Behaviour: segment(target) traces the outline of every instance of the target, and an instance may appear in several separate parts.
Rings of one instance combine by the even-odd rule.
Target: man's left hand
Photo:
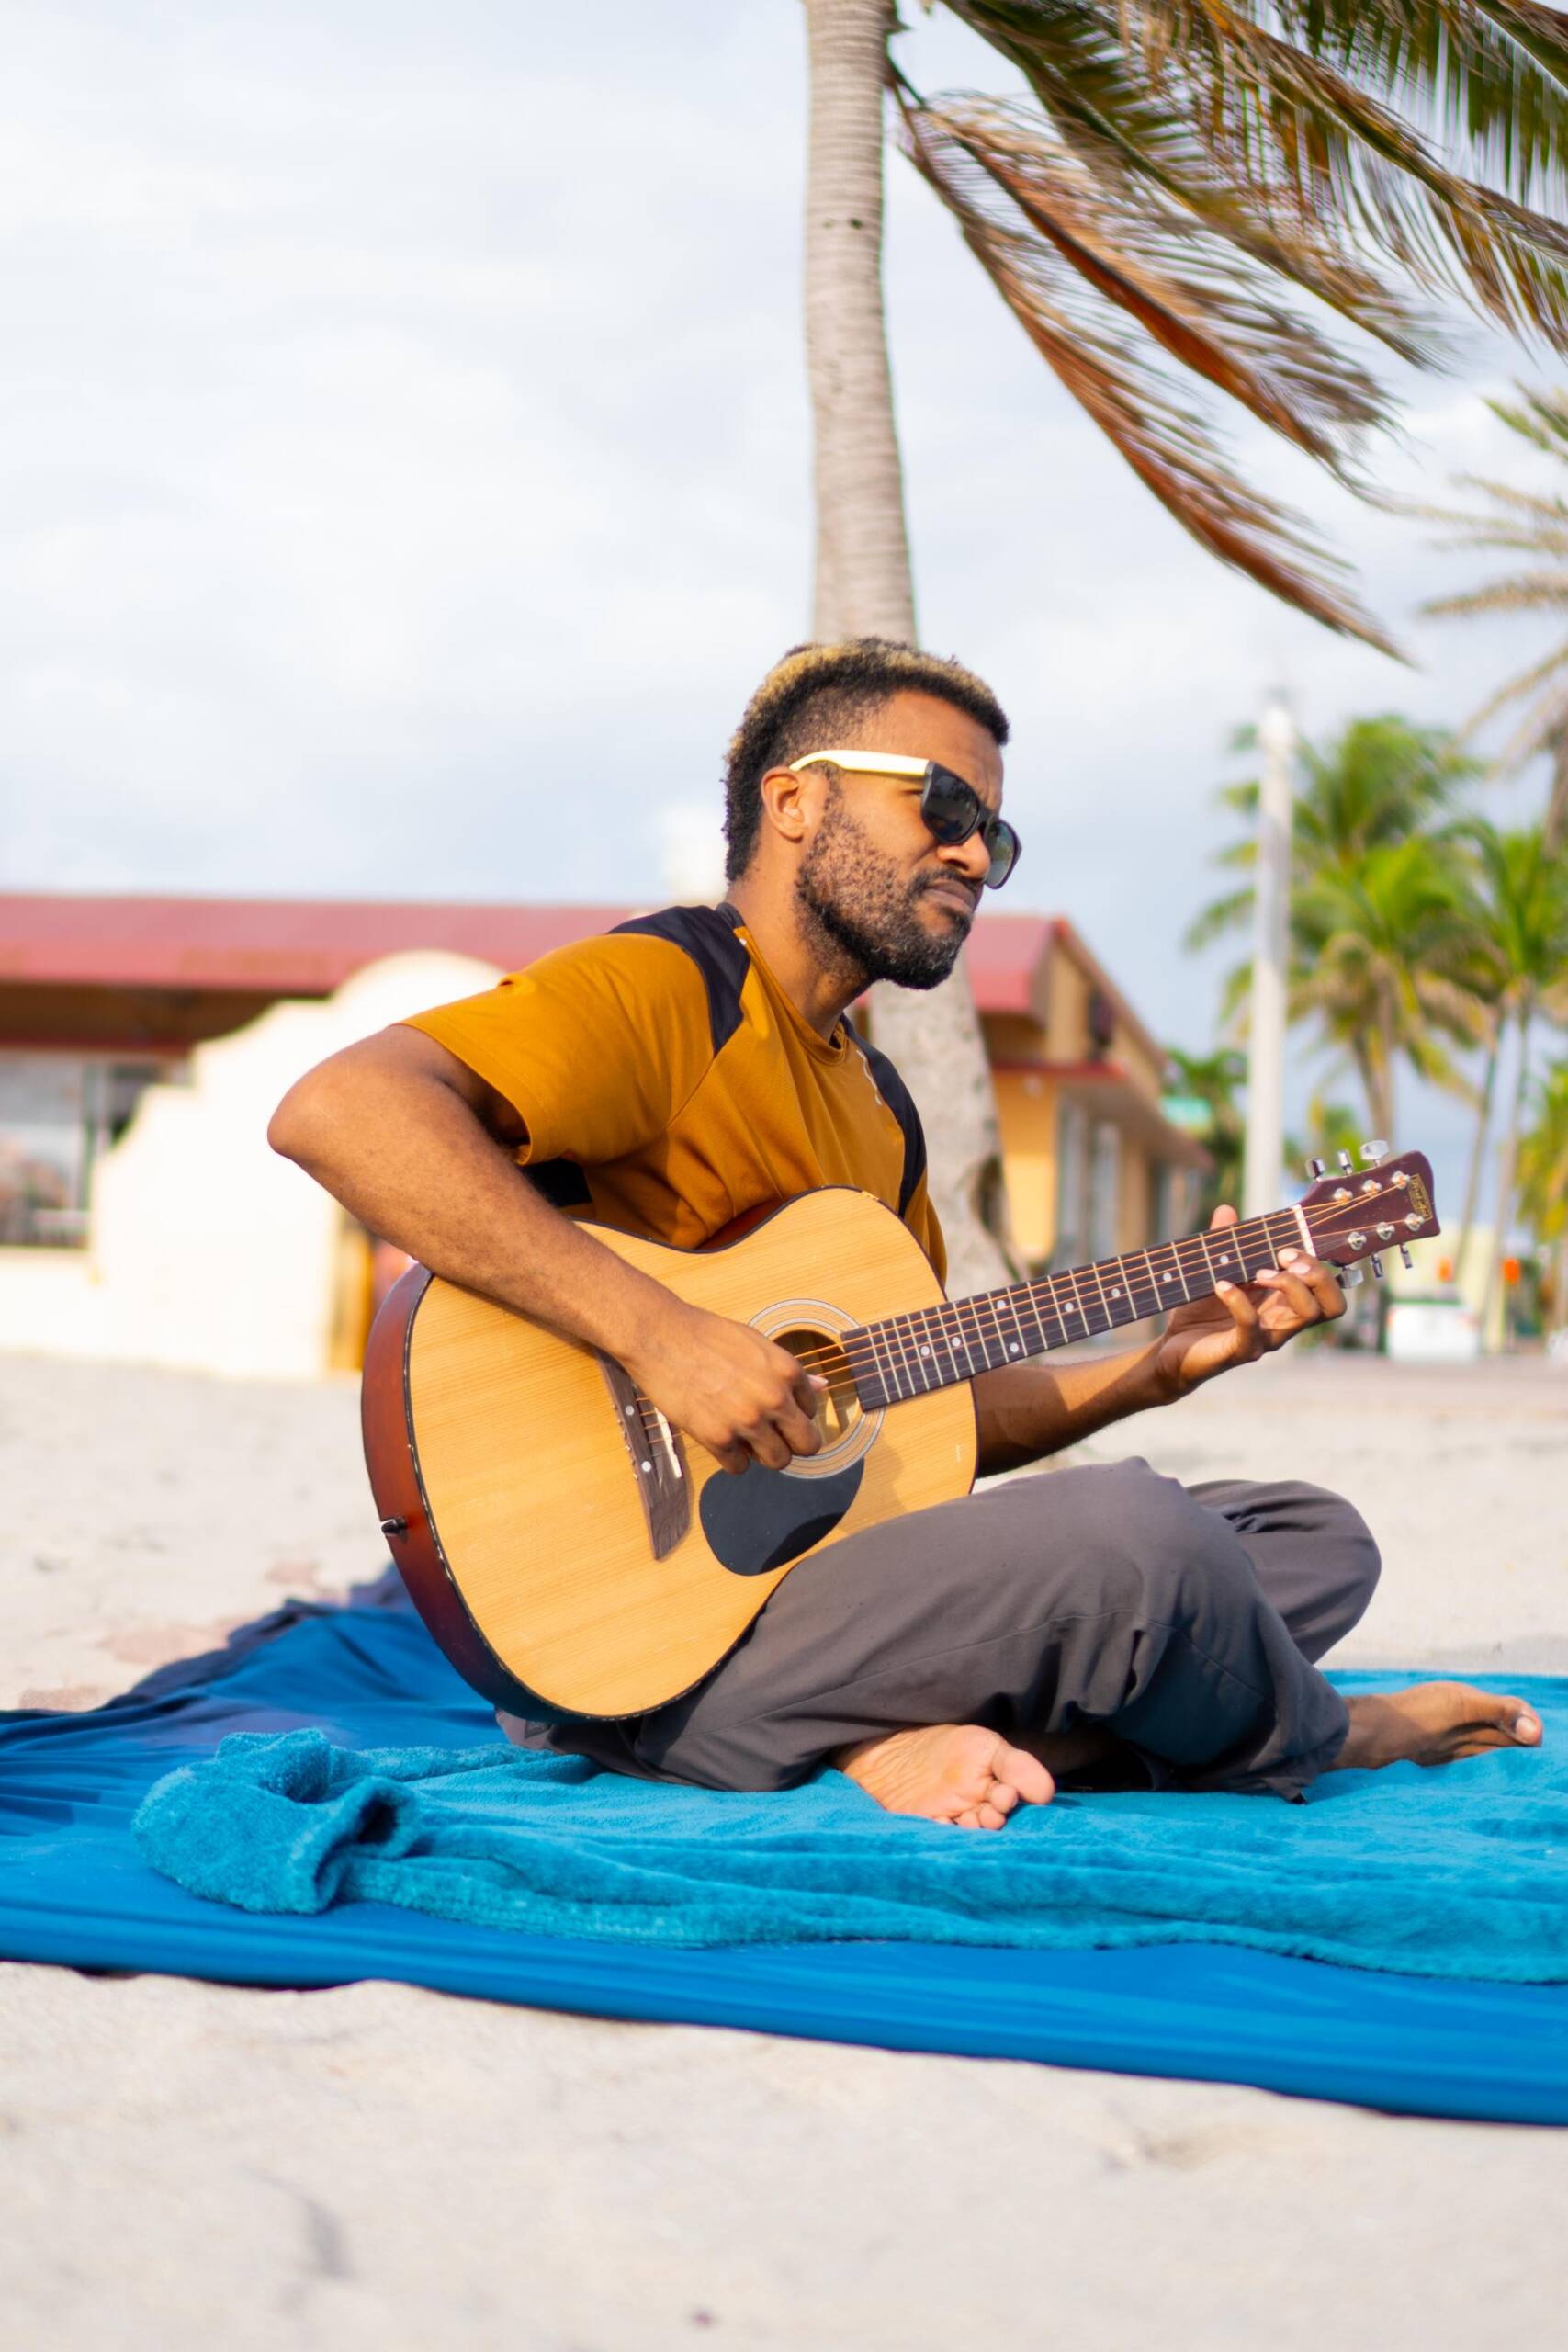
[[[1179,1397],[1218,1374],[1277,1350],[1305,1329],[1337,1319],[1346,1310],[1347,1302],[1332,1267],[1304,1250],[1282,1250],[1278,1269],[1265,1269],[1247,1285],[1219,1283],[1213,1295],[1174,1310],[1156,1354],[1156,1374],[1171,1398]],[[1221,1205],[1211,1219],[1211,1232],[1236,1224],[1235,1208]]]

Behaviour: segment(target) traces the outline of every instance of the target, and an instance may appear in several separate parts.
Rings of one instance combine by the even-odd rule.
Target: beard
[[[919,990],[931,990],[952,974],[974,918],[954,922],[944,934],[932,935],[919,920],[919,901],[935,885],[952,881],[945,873],[902,880],[890,861],[881,854],[846,808],[837,781],[829,783],[822,822],[797,872],[795,894],[825,961],[869,983],[881,980]]]

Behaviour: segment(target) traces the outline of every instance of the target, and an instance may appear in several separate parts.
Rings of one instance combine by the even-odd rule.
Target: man
[[[586,1206],[600,1222],[694,1248],[751,1208],[825,1184],[858,1184],[904,1216],[941,1275],[945,1255],[926,1191],[920,1122],[895,1070],[843,1018],[873,978],[930,989],[953,968],[986,883],[1005,881],[1018,844],[1000,811],[1007,720],[988,687],[959,665],[877,639],[795,650],[763,680],[730,746],[727,781],[728,899],[722,909],[674,909],[557,953],[484,994],[382,1032],[310,1071],[279,1105],[269,1136],[370,1227],[440,1274],[621,1361],[667,1417],[734,1473],[817,1452],[816,1380],[753,1329],[691,1307],[608,1250],[554,1204]],[[1427,1764],[1541,1736],[1524,1704],[1453,1683],[1343,1702],[1313,1663],[1361,1616],[1379,1572],[1373,1541],[1348,1503],[1303,1484],[1180,1486],[1134,1460],[1008,1483],[845,1538],[795,1565],[735,1650],[692,1692],[634,1721],[502,1722],[524,1744],[579,1752],[630,1774],[749,1790],[782,1788],[832,1761],[888,1809],[990,1831],[1069,1778],[1298,1794],[1321,1771],[1413,1758]],[[982,1474],[1040,1460],[1131,1414],[1167,1404],[1344,1310],[1331,1269],[1291,1251],[1277,1269],[1172,1314],[1162,1335],[1117,1356],[1011,1365],[974,1381]]]

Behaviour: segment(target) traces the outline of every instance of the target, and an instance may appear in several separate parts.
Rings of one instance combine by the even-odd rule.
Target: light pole
[[[1284,694],[1275,690],[1265,706],[1258,731],[1262,756],[1255,901],[1255,941],[1250,1004],[1247,1095],[1243,1214],[1251,1218],[1278,1207],[1283,1159],[1283,1080],[1289,920],[1293,721]]]

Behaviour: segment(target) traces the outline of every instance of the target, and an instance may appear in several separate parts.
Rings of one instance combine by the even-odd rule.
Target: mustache
[[[939,888],[945,891],[961,893],[967,902],[972,915],[977,910],[980,898],[979,888],[965,882],[958,876],[946,872],[920,879],[917,887],[917,895],[926,895]]]

